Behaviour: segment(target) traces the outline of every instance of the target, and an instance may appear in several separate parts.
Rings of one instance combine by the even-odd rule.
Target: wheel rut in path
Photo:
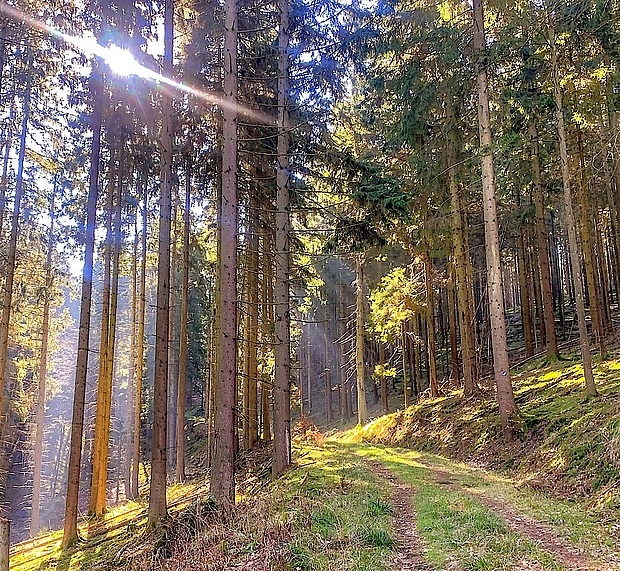
[[[460,484],[452,479],[451,475],[447,472],[422,459],[415,460],[431,470],[438,483],[448,486],[453,490],[467,495],[481,502],[504,520],[511,529],[535,543],[551,554],[557,561],[565,566],[567,571],[604,571],[609,568],[594,565],[581,553],[577,549],[566,544],[549,526],[518,513],[510,506],[502,501],[485,495],[481,492],[466,489]]]
[[[394,511],[392,522],[394,532],[396,536],[396,544],[393,571],[432,571],[432,567],[427,564],[422,554],[423,546],[416,527],[416,516],[412,501],[414,490],[395,476],[391,471],[378,461],[369,460],[368,464],[374,474],[388,481],[392,488],[391,500]]]

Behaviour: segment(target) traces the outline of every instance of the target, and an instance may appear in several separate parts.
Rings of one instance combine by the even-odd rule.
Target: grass
[[[307,571],[378,571],[385,569],[393,549],[394,540],[390,525],[392,509],[388,489],[367,467],[363,459],[332,444],[299,450],[299,467],[288,472],[258,495],[241,503],[229,520],[221,518],[207,501],[207,491],[204,485],[175,486],[169,491],[171,499],[196,495],[201,499],[176,509],[162,528],[146,533],[145,506],[138,504],[125,506],[107,516],[116,529],[91,536],[85,543],[64,552],[59,547],[61,536],[59,532],[41,538],[47,545],[22,552],[11,559],[11,571],[109,571],[119,569],[126,571],[144,571],[154,569],[163,571],[224,570],[240,566],[258,571],[272,569]]]
[[[382,417],[363,427],[358,427],[345,434],[345,440],[364,441],[405,447],[473,462],[502,472],[522,485],[569,500],[588,501],[588,508],[602,517],[617,519],[620,508],[620,355],[615,353],[608,360],[595,362],[595,375],[599,390],[599,397],[586,397],[583,386],[583,371],[575,355],[552,364],[532,363],[513,373],[516,400],[520,410],[520,440],[508,447],[502,442],[497,405],[492,391],[485,392],[482,398],[463,400],[458,391],[434,400],[427,400],[405,410]]]
[[[401,479],[415,489],[414,504],[417,516],[417,525],[422,540],[426,546],[425,556],[434,569],[449,569],[451,565],[466,571],[511,571],[517,564],[531,566],[538,564],[544,570],[557,571],[564,569],[551,555],[529,540],[510,530],[505,522],[479,501],[467,494],[450,488],[436,481],[430,469],[419,460],[431,458],[414,451],[356,444],[350,444],[346,447],[364,457],[379,460]],[[452,463],[444,459],[442,468],[453,468]]]
[[[319,448],[305,448],[300,459],[301,468],[290,472],[274,485],[272,515],[290,520],[296,537],[291,543],[292,567],[310,571],[347,570],[377,570],[384,569],[394,542],[390,527],[390,517],[393,511],[386,488],[372,473],[360,458],[332,444],[327,444]]]

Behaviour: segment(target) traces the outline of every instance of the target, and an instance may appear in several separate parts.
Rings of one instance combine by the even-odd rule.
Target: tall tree
[[[577,236],[576,220],[573,212],[569,162],[564,121],[563,95],[560,80],[557,59],[557,51],[555,33],[555,26],[551,12],[547,14],[549,25],[548,37],[551,50],[551,67],[556,109],[556,124],[559,138],[561,167],[564,193],[564,204],[566,223],[569,240],[569,252],[575,296],[575,301],[578,321],[580,345],[587,393],[591,395],[597,394],[592,368],[590,345],[587,329],[583,283],[580,260],[580,253]]]
[[[237,184],[237,156],[238,152],[237,117],[237,93],[238,89],[237,70],[237,0],[226,0],[224,7],[224,17],[223,86],[224,102],[222,110],[222,148],[221,191],[219,200],[218,227],[219,236],[218,299],[218,321],[216,347],[218,372],[214,380],[214,435],[210,490],[216,501],[225,509],[235,504],[234,464],[236,431],[235,426],[237,342],[237,292],[236,288],[238,207]]]
[[[103,107],[102,76],[99,62],[95,60],[91,74],[90,89],[93,108],[91,122],[93,133],[90,158],[89,189],[86,211],[85,248],[82,278],[78,343],[69,458],[68,469],[68,478],[62,546],[66,547],[74,543],[78,538],[77,525],[84,417],[90,330],[93,268],[98,190],[99,169]]]
[[[548,236],[546,231],[544,201],[543,197],[538,134],[535,118],[531,116],[529,120],[528,129],[530,141],[532,173],[533,199],[535,207],[535,225],[542,294],[543,315],[545,327],[546,350],[547,358],[553,360],[557,360],[559,353],[557,341],[554,312]]]
[[[146,313],[146,272],[148,228],[148,171],[146,167],[141,177],[142,193],[143,202],[142,207],[142,229],[140,238],[141,244],[140,267],[140,275],[137,314],[136,359],[134,371],[135,375],[135,388],[133,434],[132,440],[133,444],[131,478],[131,494],[133,498],[139,498],[139,475],[142,395],[144,360],[145,321]]]
[[[172,169],[173,155],[173,109],[171,92],[165,89],[162,94],[162,129],[160,147],[161,158],[159,236],[159,255],[157,273],[157,298],[155,348],[155,361],[153,391],[153,427],[150,488],[148,518],[149,525],[153,526],[166,516],[167,510],[166,489],[167,467],[167,455],[168,353],[170,297],[170,256],[173,173]],[[173,73],[174,9],[174,0],[165,0],[164,52],[163,73],[170,78]]]
[[[122,175],[119,168],[117,182],[116,153],[123,153],[116,148],[117,141],[112,135],[109,167],[106,229],[107,233],[104,249],[104,278],[103,282],[99,360],[99,371],[97,385],[97,396],[93,445],[92,471],[89,511],[90,515],[101,517],[105,511],[107,494],[107,472],[109,445],[109,433],[112,397],[113,371],[115,336],[116,304],[118,288],[118,260],[116,248],[116,241],[118,230],[116,226],[117,217],[120,225],[120,206],[118,202]]]
[[[31,92],[33,71],[32,66],[32,53],[28,48],[26,58],[26,83],[23,94],[20,142],[13,209],[5,270],[6,274],[2,299],[2,311],[0,323],[0,427],[3,412],[4,394],[6,383],[6,376],[10,322],[13,296],[13,285],[15,274],[18,235],[22,201],[24,194],[24,165],[26,153],[26,139],[29,125],[31,101]]]
[[[176,481],[180,483],[185,480],[185,412],[187,377],[188,345],[188,315],[189,293],[189,266],[190,244],[190,210],[192,170],[192,158],[189,152],[186,158],[185,179],[185,196],[183,212],[183,244],[181,298],[180,317],[181,321],[180,326],[179,375],[177,398],[176,456]]]
[[[274,410],[274,453],[273,476],[279,476],[291,462],[290,405],[290,301],[289,297],[290,285],[290,197],[289,148],[290,144],[289,95],[289,9],[288,0],[278,0],[279,23],[278,46],[278,74],[277,91],[278,113],[277,169],[276,178],[277,189],[275,223],[275,245],[276,253],[274,297],[276,334],[275,357]]]
[[[44,297],[41,348],[37,397],[33,478],[33,485],[32,506],[30,528],[30,536],[34,537],[38,534],[40,526],[40,509],[43,454],[43,432],[45,421],[45,406],[47,386],[48,345],[49,341],[50,307],[51,290],[53,285],[52,256],[55,240],[54,232],[56,215],[55,208],[56,180],[55,176],[49,210],[50,222],[45,271],[45,292]]]
[[[481,152],[481,161],[486,254],[487,279],[494,373],[503,432],[507,439],[512,439],[517,411],[511,380],[506,334],[502,274],[496,194],[496,186],[492,146],[491,117],[490,113],[486,64],[487,59],[483,0],[473,0],[474,32],[473,48],[476,61],[479,133]]]

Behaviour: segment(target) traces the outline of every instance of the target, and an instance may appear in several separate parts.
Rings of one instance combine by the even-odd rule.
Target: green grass
[[[342,570],[382,570],[389,557],[394,541],[390,527],[390,517],[393,511],[389,498],[389,489],[373,475],[361,458],[333,445],[326,445],[320,448],[306,449],[300,463],[303,467],[286,474],[284,478],[275,484],[274,508],[277,515],[292,522],[295,538],[290,547],[293,567],[315,571]]]
[[[571,354],[550,365],[543,360],[528,363],[513,373],[515,396],[520,412],[520,431],[517,442],[507,447],[502,441],[497,406],[492,390],[479,399],[463,400],[458,391],[434,400],[427,400],[401,411],[380,418],[364,427],[351,430],[345,437],[352,441],[364,441],[404,447],[483,464],[487,467],[502,472],[523,485],[566,499],[588,501],[588,509],[607,519],[619,519],[620,505],[620,354],[613,354],[605,361],[595,360],[595,374],[600,396],[590,397],[585,395],[582,367],[576,354]]]
[[[145,533],[144,505],[122,520],[122,526],[106,534],[102,532],[74,548],[63,552],[59,548],[60,532],[50,535],[53,540],[42,558],[36,547],[11,559],[12,571],[108,571],[119,569],[131,571],[195,569],[196,562],[208,562],[216,569],[225,569],[241,565],[251,569],[259,562],[274,569],[295,569],[307,571],[382,571],[389,562],[394,542],[390,522],[393,509],[390,503],[389,488],[370,471],[362,458],[334,445],[303,449],[299,455],[300,468],[292,469],[257,496],[245,500],[230,520],[222,520],[203,504],[208,497],[206,486],[200,489],[202,516],[198,516],[198,503],[177,511],[165,525],[153,532]],[[174,497],[186,495],[198,489],[191,486],[175,486],[169,493]],[[154,552],[161,557],[153,559]]]
[[[552,556],[532,542],[509,529],[504,521],[479,501],[468,494],[453,490],[437,481],[429,468],[420,462],[420,458],[437,460],[413,451],[349,444],[348,448],[355,451],[362,456],[379,460],[400,478],[415,489],[414,502],[420,536],[426,547],[425,557],[437,569],[447,569],[451,562],[456,562],[459,569],[475,571],[496,571],[513,569],[519,563],[540,564],[543,569],[556,571],[564,569]],[[442,468],[451,469],[458,466],[444,459]]]

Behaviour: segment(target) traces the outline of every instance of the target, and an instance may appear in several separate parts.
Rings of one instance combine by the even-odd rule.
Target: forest
[[[46,0],[0,0],[0,430],[0,570],[225,570],[620,570],[620,3],[612,0]]]

